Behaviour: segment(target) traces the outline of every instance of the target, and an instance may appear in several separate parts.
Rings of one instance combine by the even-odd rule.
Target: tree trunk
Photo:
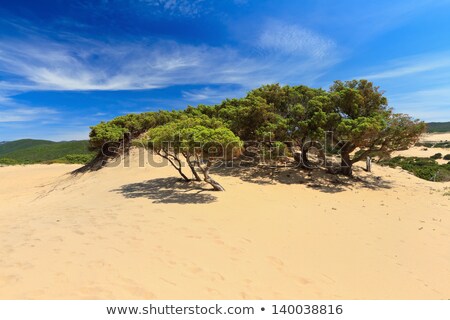
[[[342,152],[341,155],[341,173],[347,176],[352,176],[352,161],[351,161],[349,153]]]
[[[182,172],[181,168],[176,168],[179,173],[186,182],[192,181]]]
[[[208,183],[212,186],[214,191],[225,191],[225,189],[216,181],[209,176],[209,168],[206,168],[204,172],[204,181]]]
[[[198,166],[202,172],[204,176],[204,181],[208,183],[212,186],[214,191],[225,191],[225,189],[216,181],[210,177],[209,172],[211,164],[211,163],[209,160],[205,167],[202,167],[201,164],[199,157],[196,154],[197,164]]]
[[[192,172],[193,175],[195,179],[195,181],[202,181],[202,180],[195,169],[195,165],[192,162],[190,158],[190,155],[188,154],[183,153],[183,157],[184,156],[189,167]]]
[[[182,172],[181,161],[175,156],[168,153],[164,151],[160,150],[161,151],[157,151],[157,154],[164,158],[168,160],[171,164],[179,173],[186,182],[190,182],[191,180]],[[170,158],[171,156],[173,159],[173,160]],[[165,154],[161,153],[164,152]],[[175,163],[176,161],[176,165]]]
[[[109,157],[104,155],[102,152],[98,152],[95,158],[88,163],[77,169],[71,172],[72,175],[75,175],[85,173],[89,171],[96,171],[101,169],[107,162],[109,158]]]

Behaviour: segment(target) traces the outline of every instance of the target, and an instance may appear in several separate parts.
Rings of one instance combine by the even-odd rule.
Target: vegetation
[[[437,133],[450,132],[450,122],[430,122],[432,123],[427,123],[427,132],[432,133]]]
[[[442,153],[437,153],[432,156],[429,157],[432,159],[442,159]]]
[[[443,142],[422,142],[416,143],[416,146],[421,146],[429,148],[450,148],[450,143],[449,141],[445,141]]]
[[[446,160],[450,160],[450,154],[448,154],[444,156],[443,159]]]
[[[196,180],[201,181],[197,168],[201,172],[204,181],[208,183],[217,191],[223,191],[224,189],[219,183],[210,177],[209,172],[211,167],[220,160],[225,161],[239,154],[242,145],[240,139],[229,129],[225,127],[223,123],[216,119],[210,119],[205,116],[200,116],[195,118],[187,117],[181,119],[149,130],[141,141],[155,153],[168,161],[179,173],[186,182],[190,179],[182,172],[182,164],[180,156],[184,158]]]
[[[118,153],[108,154],[105,147],[112,142],[120,153],[126,153],[134,140],[144,144],[156,154],[168,160],[186,181],[190,179],[182,172],[181,163],[186,162],[196,180],[201,180],[199,174],[203,176],[203,180],[209,180],[209,168],[213,166],[212,154],[201,148],[193,150],[193,144],[211,144],[213,138],[222,143],[231,143],[234,151],[238,145],[243,147],[242,156],[256,158],[258,163],[265,162],[268,156],[271,162],[275,162],[282,158],[295,158],[300,167],[310,167],[308,156],[312,148],[319,151],[317,165],[324,167],[329,167],[329,155],[336,155],[340,157],[340,164],[334,172],[351,176],[353,164],[369,156],[387,157],[392,151],[406,149],[415,144],[425,129],[425,124],[404,114],[396,114],[390,109],[382,91],[367,80],[355,80],[351,81],[336,81],[329,90],[316,89],[305,86],[281,86],[277,84],[263,86],[249,92],[245,97],[238,99],[227,99],[216,105],[187,106],[186,110],[149,112],[118,117],[108,122],[103,122],[91,128],[90,139],[90,149],[97,152],[97,156],[87,168],[97,168],[109,157],[116,157]],[[227,148],[215,146],[222,153],[218,158],[238,157],[240,152],[229,153]]]
[[[45,140],[40,140],[24,139],[15,141],[2,143],[0,146],[0,164],[10,165],[19,164],[46,163],[58,162],[63,163],[85,163],[92,158],[92,152],[88,150],[89,142],[87,141],[72,141],[56,142]]]
[[[17,161],[17,160],[9,158],[0,158],[0,165],[17,165],[21,163]]]
[[[383,165],[387,165],[391,167],[399,167],[412,173],[416,176],[423,179],[431,181],[450,181],[450,164],[446,164],[440,165],[433,159],[428,158],[412,157],[403,157],[399,156],[393,158],[389,160],[386,160],[379,162]]]

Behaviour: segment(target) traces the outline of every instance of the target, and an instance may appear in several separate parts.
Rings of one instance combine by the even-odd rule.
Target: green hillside
[[[2,142],[0,145],[0,157],[1,157],[5,154],[21,150],[32,147],[51,144],[56,143],[51,141],[45,140],[21,139],[23,140],[19,140],[8,142]]]
[[[448,132],[450,132],[450,122],[430,122],[432,123],[427,123],[427,127],[428,127],[427,131],[431,133]]]
[[[0,163],[7,164],[49,163],[55,162],[68,163],[84,163],[90,160],[93,154],[88,149],[89,141],[70,141],[56,142],[45,140],[24,139],[15,141],[0,143]]]

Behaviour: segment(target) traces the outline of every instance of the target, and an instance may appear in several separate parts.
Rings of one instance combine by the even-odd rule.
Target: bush
[[[437,153],[429,158],[433,159],[441,159],[442,157],[442,153]]]
[[[55,162],[61,163],[74,164],[85,164],[92,160],[93,159],[93,155],[91,154],[70,154],[56,160]]]
[[[16,165],[20,164],[17,160],[9,158],[0,158],[0,164],[7,165]]]
[[[408,158],[399,156],[400,157],[395,157],[389,160],[385,160],[380,162],[381,165],[387,165],[391,167],[399,167],[412,173],[416,176],[423,179],[430,181],[450,181],[450,164],[439,165],[434,159],[427,158],[411,157]]]
[[[444,156],[443,159],[446,160],[450,160],[450,154],[448,154]]]
[[[415,144],[415,146],[421,147],[419,146],[430,148],[450,148],[450,142],[446,141],[447,142],[437,142],[439,143],[433,142],[420,142]]]
[[[109,142],[117,142],[121,140],[126,132],[128,132],[127,128],[120,127],[114,124],[102,122],[94,126],[91,127],[91,131],[89,135],[90,139],[90,149],[95,150],[101,148],[104,143]]]

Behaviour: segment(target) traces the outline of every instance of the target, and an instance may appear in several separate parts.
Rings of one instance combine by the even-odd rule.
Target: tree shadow
[[[205,189],[193,182],[186,182],[174,177],[169,177],[167,178],[158,178],[139,183],[135,183],[124,185],[117,189],[111,190],[111,192],[116,192],[121,194],[126,198],[147,198],[153,200],[153,203],[163,203],[168,204],[172,203],[183,204],[187,204],[210,203],[216,201],[216,197],[210,194],[203,192],[207,191],[211,191],[211,189]]]
[[[231,176],[236,177],[246,182],[264,185],[276,183],[287,184],[302,184],[307,187],[327,193],[335,193],[350,190],[357,188],[367,188],[375,190],[380,189],[390,189],[393,183],[371,174],[362,174],[363,169],[355,168],[355,175],[352,177],[347,177],[342,175],[332,174],[320,168],[312,169],[306,169],[294,167],[280,167],[276,168],[262,167],[222,167],[214,168],[214,170],[210,173],[222,176]]]

